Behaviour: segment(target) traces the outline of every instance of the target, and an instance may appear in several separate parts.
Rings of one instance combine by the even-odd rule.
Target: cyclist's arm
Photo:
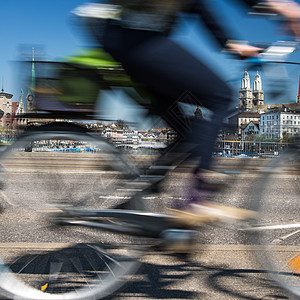
[[[288,28],[294,36],[300,38],[300,5],[294,1],[280,1],[266,0],[267,8],[268,6],[270,10],[283,16],[287,22]]]
[[[191,3],[192,3],[188,8],[189,12],[198,14],[206,26],[215,38],[221,48],[226,47],[228,40],[238,40],[232,28],[229,29],[227,25],[222,22],[223,18],[215,8],[214,1],[192,0]],[[255,9],[261,2],[261,0],[238,0],[246,4],[250,8]]]
[[[216,11],[211,11],[205,1],[199,0],[195,0],[190,8],[190,12],[197,13],[201,18],[219,44],[221,48],[226,48],[244,57],[254,56],[258,53],[260,49],[243,43],[238,43],[238,39],[234,36],[233,30],[228,30],[224,24],[219,24],[218,20],[222,20],[222,16],[218,16]],[[260,11],[263,10],[271,11],[282,15],[287,20],[294,35],[300,37],[300,7],[295,1],[281,1],[267,0],[263,1],[259,0],[237,0],[249,6],[251,9]],[[210,7],[214,7],[211,0],[210,2]],[[236,42],[231,43],[232,39]]]
[[[265,12],[269,12],[281,15],[286,23],[291,34],[297,37],[300,37],[300,5],[295,1],[291,0],[285,1],[287,0],[259,0],[261,1],[253,0],[239,0],[244,2],[253,7],[254,10]]]

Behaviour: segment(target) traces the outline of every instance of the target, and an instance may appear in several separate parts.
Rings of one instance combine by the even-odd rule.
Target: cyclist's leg
[[[156,109],[171,126],[179,115],[173,111],[179,101],[185,101],[185,95],[192,96],[193,104],[204,106],[213,111],[214,115],[212,122],[203,121],[198,123],[191,131],[180,115],[176,129],[184,136],[179,146],[183,147],[183,141],[194,143],[195,147],[201,144],[200,150],[197,154],[204,157],[196,169],[204,168],[209,169],[213,148],[217,135],[219,129],[231,101],[231,91],[225,82],[211,69],[180,46],[160,33],[146,32],[117,28],[116,38],[113,38],[112,42],[108,43],[106,48],[117,60],[121,61],[129,74],[133,79],[146,85],[151,92],[156,95],[160,101],[156,105]],[[182,148],[186,152],[188,148]],[[203,133],[198,134],[199,130]]]
[[[121,61],[129,74],[137,81],[146,85],[157,98],[156,109],[163,118],[182,136],[187,137],[189,126],[181,114],[178,109],[177,102],[192,98],[193,104],[204,106],[210,109],[215,113],[211,124],[207,125],[206,122],[199,122],[196,127],[199,128],[203,127],[206,132],[196,139],[207,149],[204,153],[207,157],[210,155],[217,133],[228,108],[231,98],[231,91],[225,82],[211,69],[180,46],[160,33],[146,32],[121,28],[117,26],[111,26],[109,37],[107,40],[106,48],[117,60]],[[188,136],[191,141],[193,136]],[[205,159],[206,163],[211,159]],[[203,167],[209,168],[209,164]]]
[[[202,169],[211,169],[211,159],[217,135],[227,111],[232,97],[231,91],[225,82],[212,70],[184,49],[169,39],[161,35],[156,36],[132,49],[128,54],[124,60],[124,64],[129,73],[139,81],[147,85],[151,90],[156,92],[161,100],[159,107],[160,114],[167,122],[180,135],[181,141],[173,151],[188,152],[193,156],[197,156],[201,157],[200,163],[195,169],[195,173]],[[213,116],[211,121],[203,120],[194,120],[188,123],[178,109],[177,101],[186,101],[185,96],[192,99],[192,104],[204,106],[213,111]]]

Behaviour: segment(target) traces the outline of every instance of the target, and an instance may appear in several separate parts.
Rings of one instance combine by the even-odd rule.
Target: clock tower
[[[35,84],[35,76],[34,51],[34,47],[32,50],[32,63],[31,78],[31,82],[26,99],[26,111],[29,112],[34,112],[35,110],[34,96]]]
[[[33,112],[34,110],[34,96],[31,90],[30,89],[26,98],[26,110],[29,112]]]

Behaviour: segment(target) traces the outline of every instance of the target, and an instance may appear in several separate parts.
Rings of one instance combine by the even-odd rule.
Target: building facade
[[[247,125],[251,122],[256,121],[254,122],[259,122],[260,118],[260,114],[256,112],[241,112],[234,115],[228,119],[229,121],[229,125],[230,125],[237,130],[236,131],[240,136],[242,133],[242,132]]]
[[[253,84],[253,90],[251,87],[251,83],[249,74],[246,69],[245,71],[242,78],[241,87],[239,91],[239,112],[243,112],[256,111],[258,106],[263,105],[264,105],[264,93],[262,87],[262,81],[261,76],[257,73],[255,76]]]
[[[12,102],[13,95],[8,93],[5,93],[3,89],[2,90],[0,94],[0,108],[3,112],[3,116],[8,117],[10,117],[12,114],[13,107]]]
[[[259,121],[251,121],[245,128],[243,131],[243,137],[247,138],[247,137],[255,135],[258,135],[259,133]]]
[[[282,139],[286,135],[293,136],[300,133],[300,111],[291,111],[286,109],[285,111],[273,111],[267,112],[262,114],[260,120],[260,135],[269,138],[277,138]]]

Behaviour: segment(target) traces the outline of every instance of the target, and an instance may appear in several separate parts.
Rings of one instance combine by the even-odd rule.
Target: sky
[[[24,53],[30,54],[33,46],[37,56],[43,54],[46,59],[53,60],[58,59],[63,56],[72,54],[80,47],[88,45],[89,41],[78,29],[70,16],[70,11],[85,1],[80,0],[53,0],[49,1],[43,0],[0,0],[1,8],[1,18],[0,35],[1,39],[0,54],[0,78],[2,87],[5,92],[13,94],[13,101],[18,101],[23,87],[22,79],[25,71],[18,62]],[[172,38],[185,47],[196,56],[208,62],[215,71],[233,86],[237,99],[244,68],[243,62],[236,60],[220,51],[215,42],[207,33],[206,28],[194,18],[186,18],[183,15]],[[278,23],[273,20],[249,16],[245,7],[232,0],[205,0],[214,4],[215,11],[224,24],[235,32],[237,38],[253,42],[273,42],[285,37],[278,35]],[[299,66],[288,67],[288,77],[286,88],[286,94],[283,98],[274,99],[268,98],[268,89],[270,85],[270,80],[262,74],[263,86],[266,94],[265,103],[284,102],[291,102],[296,100],[299,84]],[[112,110],[117,111],[120,106],[120,101],[126,103],[130,101],[119,96],[109,100],[112,105]],[[300,61],[299,51],[289,58],[294,61]],[[256,72],[250,75],[252,83]],[[125,109],[123,113],[128,113]]]

